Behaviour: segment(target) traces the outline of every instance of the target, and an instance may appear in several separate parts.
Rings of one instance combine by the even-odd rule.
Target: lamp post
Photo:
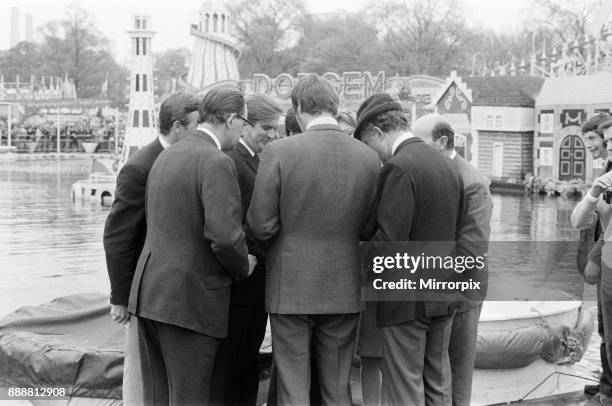
[[[60,136],[61,138],[60,118],[60,107],[58,104],[57,111],[57,122],[56,126],[57,134],[57,151],[58,159],[61,151],[61,143]]]
[[[12,114],[12,104],[9,102],[0,102],[0,105],[7,106],[7,145],[10,149],[12,141],[12,132],[11,128]]]

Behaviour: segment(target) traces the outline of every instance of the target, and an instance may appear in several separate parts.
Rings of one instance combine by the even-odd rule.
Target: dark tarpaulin
[[[22,308],[0,320],[0,387],[65,387],[69,396],[94,398],[121,399],[125,333],[124,327],[112,321],[109,315],[110,306],[106,295],[98,294],[82,294],[58,298],[47,304]]]

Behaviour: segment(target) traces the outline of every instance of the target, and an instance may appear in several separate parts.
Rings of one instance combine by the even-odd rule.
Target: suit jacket
[[[244,278],[248,273],[247,248],[241,222],[240,194],[236,178],[236,171],[232,160],[215,146],[212,139],[203,132],[195,130],[184,139],[168,148],[158,157],[151,171],[147,187],[147,234],[144,247],[138,263],[130,295],[129,311],[141,317],[189,329],[209,336],[221,338],[227,335],[231,277]]]
[[[379,197],[377,216],[378,229],[372,240],[380,241],[456,241],[463,211],[463,181],[457,169],[450,159],[428,146],[420,138],[412,137],[400,144],[391,159],[383,166],[379,181]],[[456,309],[457,303],[453,301],[420,301],[394,302],[378,302],[377,311],[377,326],[389,326],[404,323],[420,317],[432,317],[448,315]]]
[[[591,250],[594,249],[594,242],[602,238],[602,230],[600,221],[596,221],[592,227],[580,230],[580,235],[577,250],[577,267],[581,275],[584,275],[584,270],[589,260],[589,256],[591,255]],[[609,160],[604,163],[600,176],[608,172],[612,169],[612,161]]]
[[[270,241],[266,262],[266,312],[281,314],[327,314],[354,313],[360,311],[360,261],[359,248],[360,234],[373,212],[376,194],[376,182],[380,164],[377,155],[365,145],[342,132],[337,125],[317,125],[302,134],[282,139],[269,144],[264,148],[250,208],[247,216],[249,226],[256,238]]]
[[[119,172],[116,183],[115,198],[105,224],[103,241],[106,257],[107,269],[109,276],[111,289],[110,304],[124,305],[128,304],[130,290],[137,262],[142,250],[146,235],[145,201],[147,180],[153,164],[163,149],[159,139],[155,140],[138,151],[131,157]]]
[[[460,224],[458,244],[459,254],[473,257],[480,256],[488,251],[491,228],[490,223],[492,215],[493,203],[488,184],[475,166],[457,154],[453,160],[463,179],[464,191],[464,213]],[[472,279],[481,282],[481,294],[486,295],[488,279],[488,267],[482,270],[466,270],[461,276],[466,280]],[[479,295],[467,295],[468,301],[460,302],[459,311],[464,311],[480,305],[483,300],[477,300]]]
[[[259,165],[259,158],[251,156],[250,152],[241,143],[237,143],[234,148],[226,152],[233,160],[236,167],[243,211],[242,222],[246,232],[246,237],[249,253],[257,258],[258,262],[251,276],[242,281],[236,281],[232,284],[231,301],[232,304],[250,304],[263,303],[264,299],[265,275],[265,249],[252,236],[246,228],[246,216],[251,200],[256,176]]]

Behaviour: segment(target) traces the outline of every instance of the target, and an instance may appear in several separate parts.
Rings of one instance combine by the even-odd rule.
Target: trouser
[[[601,280],[598,286],[598,331],[601,338],[600,352],[600,356],[602,367],[602,373],[600,379],[600,392],[605,395],[612,396],[612,303],[612,269],[608,268],[602,261],[601,268]]]
[[[308,405],[310,401],[311,359],[315,360],[319,381],[322,403],[326,405],[351,405],[351,395],[349,383],[358,317],[358,312],[353,314],[301,315],[270,314],[275,365],[277,370],[277,400],[279,405]]]
[[[135,315],[131,315],[130,319],[126,326],[126,336],[124,361],[123,382],[123,405],[128,406],[144,406],[143,389],[143,383],[141,369],[140,349],[138,335],[138,319]]]
[[[265,335],[267,316],[263,302],[255,304],[230,304],[228,336],[221,341],[216,357],[212,380],[211,405],[250,405],[255,406],[257,398],[259,383],[259,369],[258,365],[259,351]]]
[[[397,325],[382,328],[383,340],[382,404],[386,406],[398,406],[402,405],[421,406],[452,406],[452,387],[450,362],[448,354],[448,348],[454,314],[445,316],[437,317],[420,317],[414,320]]]
[[[316,360],[313,356],[311,359],[311,379],[309,396],[310,394],[310,406],[318,406],[323,405],[320,391],[319,382],[316,364]],[[266,404],[268,406],[278,406],[277,391],[277,372],[274,361],[273,361],[270,372],[270,376],[268,394]],[[311,342],[311,354],[312,352],[312,340]]]
[[[450,361],[452,378],[452,402],[453,406],[469,406],[471,401],[472,381],[476,353],[478,324],[481,311],[483,305],[479,305],[468,310],[456,313],[453,320],[448,352]]]
[[[188,329],[140,317],[138,321],[143,381],[144,402],[147,406],[168,405],[175,406],[198,405],[205,405],[209,404],[212,371],[216,353],[220,340]]]

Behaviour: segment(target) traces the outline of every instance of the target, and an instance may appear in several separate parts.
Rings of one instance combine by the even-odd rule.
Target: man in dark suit
[[[158,156],[166,147],[182,139],[197,126],[199,102],[197,98],[191,95],[178,93],[170,96],[161,104],[159,116],[159,137],[135,153],[120,170],[117,178],[114,201],[105,224],[103,242],[105,250],[107,266],[111,287],[111,315],[116,322],[126,324],[126,341],[124,367],[123,399],[128,404],[142,404],[142,378],[140,374],[140,361],[136,323],[128,323],[130,316],[127,308],[130,290],[137,262],[146,236],[145,197],[146,184],[150,170]]]
[[[144,385],[145,405],[209,404],[212,368],[219,342],[227,333],[231,278],[244,279],[252,271],[241,221],[240,193],[233,161],[220,150],[235,144],[246,125],[244,98],[240,92],[231,88],[219,88],[207,93],[199,108],[199,126],[180,142],[167,149],[159,156],[151,170],[147,186],[147,234],[130,293],[129,311],[139,317],[138,324]]]
[[[278,403],[282,405],[309,405],[310,359],[315,356],[323,404],[351,405],[349,381],[360,301],[360,267],[359,244],[360,234],[373,210],[377,175],[380,167],[377,155],[339,129],[334,117],[337,112],[338,97],[330,83],[317,75],[311,74],[299,80],[290,97],[303,133],[270,143],[264,148],[247,219],[255,238],[270,242],[266,262],[266,309],[270,315],[275,364],[278,372]],[[311,340],[315,349],[311,355]]]
[[[438,151],[452,160],[462,175],[464,186],[464,204],[465,210],[459,230],[458,247],[462,254],[475,258],[487,252],[491,229],[490,224],[493,205],[488,183],[478,171],[476,167],[455,152],[454,145],[454,130],[443,116],[435,114],[430,114],[417,119],[412,130],[414,134]],[[453,322],[449,346],[449,355],[451,363],[453,406],[469,406],[471,400],[472,380],[476,351],[478,323],[488,280],[487,269],[480,270],[466,270],[461,276],[467,280],[479,280],[483,288],[479,293],[480,297],[467,297],[459,303]]]
[[[243,281],[232,283],[228,335],[222,342],[217,353],[213,375],[213,392],[211,396],[211,405],[256,405],[259,381],[258,355],[264,338],[267,322],[267,315],[264,304],[265,268],[265,248],[255,241],[247,230],[246,236],[249,253],[257,258],[257,265],[251,276]],[[241,139],[227,154],[233,159],[237,172],[243,211],[242,223],[246,228],[246,213],[250,204],[259,163],[259,155],[265,145],[279,137],[278,128],[282,110],[267,97],[255,94],[247,99],[248,120],[254,125],[245,129]]]
[[[463,186],[461,177],[451,161],[434,150],[408,131],[408,122],[399,104],[386,94],[376,94],[367,99],[358,111],[358,123],[354,136],[376,151],[384,163],[380,176],[378,190],[379,198],[376,219],[379,226],[372,240],[380,241],[441,241],[454,243],[463,212]],[[451,405],[451,376],[448,348],[456,303],[450,301],[380,301],[377,306],[377,325],[381,327],[383,338],[383,356],[382,403],[386,405]]]

